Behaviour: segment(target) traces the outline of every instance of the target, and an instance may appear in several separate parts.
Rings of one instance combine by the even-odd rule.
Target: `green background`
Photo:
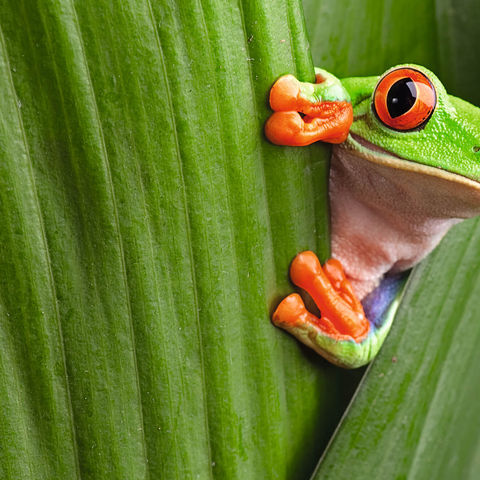
[[[328,257],[328,216],[326,198],[328,147],[278,148],[265,141],[261,130],[269,112],[266,95],[274,79],[286,72],[305,80],[313,79],[313,62],[339,76],[375,74],[400,61],[419,62],[435,71],[451,92],[480,105],[477,88],[480,8],[475,1],[305,1],[306,26],[300,1],[146,0],[79,1],[67,0],[10,0],[0,4],[0,356],[0,479],[306,479],[311,475],[364,371],[346,372],[331,366],[270,324],[269,317],[278,300],[293,290],[286,277],[290,260],[300,249],[313,249],[323,258]],[[321,464],[319,478],[384,478],[473,478],[479,465],[477,359],[480,229],[471,221],[455,229],[438,250],[414,272],[393,330],[377,361],[365,374],[356,396]]]

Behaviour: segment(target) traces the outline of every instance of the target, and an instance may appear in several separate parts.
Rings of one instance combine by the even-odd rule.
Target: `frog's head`
[[[412,170],[428,175],[435,176],[480,190],[480,109],[452,95],[448,95],[443,85],[435,75],[424,67],[415,65],[401,65],[392,68],[379,77],[347,78],[341,82],[350,95],[354,112],[354,121],[345,147],[358,151],[360,155],[402,170]]]

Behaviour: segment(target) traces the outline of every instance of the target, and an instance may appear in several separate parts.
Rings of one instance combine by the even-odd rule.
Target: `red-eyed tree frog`
[[[380,77],[350,78],[340,80],[324,70],[316,69],[316,84],[301,82],[291,75],[280,77],[270,90],[270,105],[274,112],[265,124],[265,134],[270,141],[278,145],[304,146],[319,141],[333,143],[329,181],[332,258],[322,266],[312,251],[298,253],[290,267],[290,277],[293,283],[308,292],[320,310],[320,317],[309,312],[298,294],[290,294],[276,308],[272,320],[333,363],[348,368],[359,367],[369,362],[378,352],[391,326],[398,302],[399,273],[408,270],[428,254],[452,226],[461,220],[480,214],[480,109],[447,93],[438,78],[426,68],[415,65],[401,65],[391,68]]]

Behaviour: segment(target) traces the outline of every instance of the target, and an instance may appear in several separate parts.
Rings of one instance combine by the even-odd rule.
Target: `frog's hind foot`
[[[336,340],[352,340],[352,336],[340,334],[333,324],[324,316],[318,317],[307,310],[301,297],[297,294],[291,294],[283,299],[273,314],[272,320],[275,325],[287,331],[303,341],[300,332],[313,328],[319,330],[324,334]]]
[[[341,265],[337,260],[331,259],[322,267],[316,255],[310,250],[297,255],[290,266],[290,275],[292,282],[308,292],[321,312],[320,318],[307,311],[303,302],[299,295],[293,294],[285,298],[277,308],[273,316],[273,323],[289,331],[303,341],[302,334],[298,335],[298,330],[307,327],[315,327],[319,329],[325,334],[336,340],[352,340],[359,344],[369,334],[370,324],[363,311],[362,305],[355,296]]]
[[[292,282],[308,292],[320,310],[322,316],[318,317],[307,310],[299,294],[291,294],[279,304],[272,318],[274,324],[286,330],[302,342],[334,364],[347,368],[356,368],[364,365],[373,359],[378,352],[392,324],[394,316],[399,304],[405,280],[405,276],[386,277],[377,290],[363,300],[369,319],[365,315],[362,305],[355,295],[340,263],[332,258],[322,267],[314,252],[307,251],[299,254],[293,261],[290,268],[290,275]]]

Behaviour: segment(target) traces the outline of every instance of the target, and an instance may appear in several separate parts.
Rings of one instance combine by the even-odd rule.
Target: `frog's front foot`
[[[308,292],[321,312],[320,318],[309,312],[298,294],[291,294],[280,303],[273,315],[274,324],[286,330],[333,362],[346,366],[353,366],[354,362],[350,358],[342,359],[342,348],[337,348],[341,344],[348,344],[347,355],[351,355],[352,346],[357,349],[367,337],[371,327],[360,302],[356,297],[340,263],[336,259],[331,259],[322,267],[316,255],[310,250],[297,255],[290,266],[290,276],[293,283]]]
[[[284,75],[277,80],[270,91],[270,105],[274,112],[267,121],[265,127],[265,134],[272,143],[279,145],[302,146],[308,145],[317,141],[323,141],[331,143],[340,143],[346,140],[353,119],[353,108],[345,95],[345,99],[325,100],[328,96],[328,88],[332,89],[330,77],[323,90],[321,86],[324,81],[322,76],[317,76],[318,84],[312,84],[300,82],[292,75]],[[338,85],[335,85],[334,93],[338,94]]]

